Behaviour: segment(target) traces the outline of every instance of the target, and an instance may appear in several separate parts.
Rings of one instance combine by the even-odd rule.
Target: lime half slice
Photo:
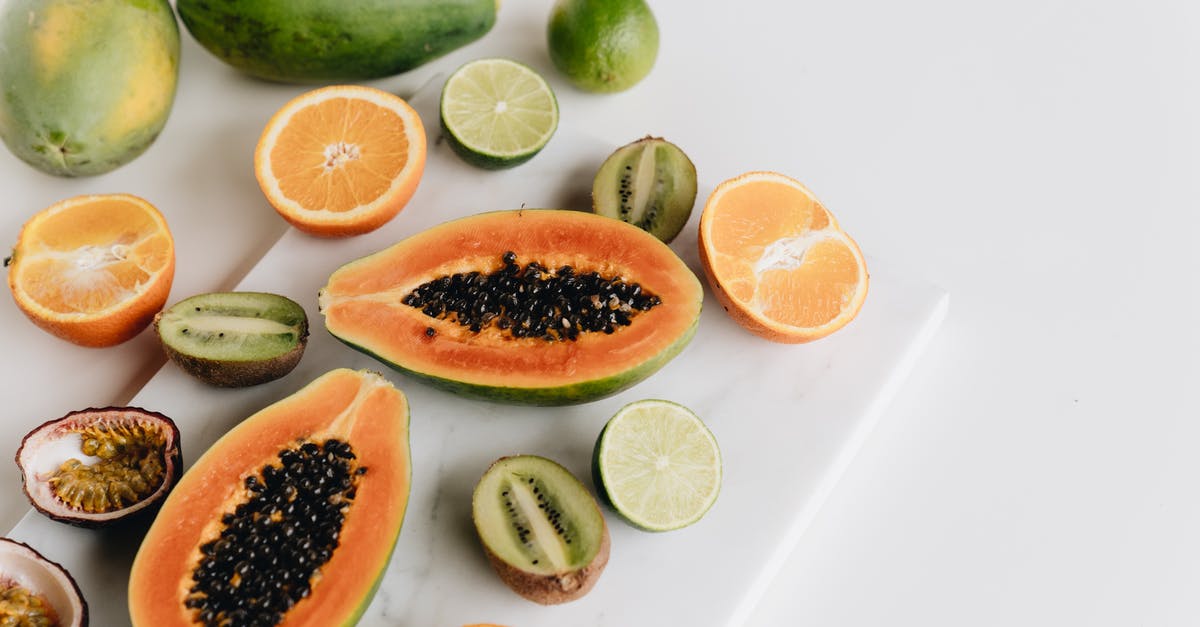
[[[597,440],[593,458],[593,476],[598,491],[616,511],[636,527],[651,531],[664,531],[682,528],[699,520],[713,505],[720,490],[722,466],[718,445],[712,433],[694,413],[681,405],[667,401],[650,399],[633,402],[620,410],[607,424]]]
[[[558,108],[556,99],[549,85],[537,72],[522,64],[506,59],[481,59],[464,64],[448,78],[443,88],[440,105],[440,120],[448,141],[457,154],[471,164],[488,169],[500,169],[514,166],[529,160],[545,146],[557,128]]]

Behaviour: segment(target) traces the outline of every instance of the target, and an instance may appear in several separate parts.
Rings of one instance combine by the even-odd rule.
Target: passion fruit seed
[[[315,574],[333,556],[345,517],[355,496],[358,479],[368,470],[355,464],[356,457],[349,443],[331,438],[319,444],[308,440],[278,453],[278,460],[244,479],[244,500],[222,517],[220,534],[199,546],[200,556],[192,576],[193,583],[184,604],[193,611],[193,619],[207,626],[250,625],[277,625],[293,605],[310,594]]]
[[[112,512],[134,504],[156,491],[165,478],[163,452],[167,444],[164,434],[148,425],[135,423],[116,425],[96,424],[77,431],[82,438],[81,453],[101,459],[90,466],[75,458],[67,459],[48,480],[54,495],[73,509],[94,513]]]
[[[662,302],[659,297],[643,289],[640,284],[626,282],[621,276],[604,276],[597,272],[579,273],[571,266],[565,264],[554,271],[535,261],[519,266],[515,252],[509,251],[502,254],[500,268],[487,274],[476,271],[443,276],[420,285],[401,300],[403,304],[420,309],[429,317],[452,321],[477,333],[488,327],[494,327],[514,338],[539,338],[548,342],[574,340],[582,333],[595,332],[612,333],[621,326],[628,326],[640,312],[648,311]]]
[[[59,624],[57,617],[53,609],[44,598],[12,582],[0,581],[0,627],[52,627]]]

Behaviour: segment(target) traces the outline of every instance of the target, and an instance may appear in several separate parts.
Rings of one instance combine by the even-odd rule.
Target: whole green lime
[[[653,67],[658,52],[659,36],[657,21],[644,0],[558,0],[551,11],[548,27],[549,52],[554,65],[580,89],[593,92],[618,92],[628,89],[643,79]]]

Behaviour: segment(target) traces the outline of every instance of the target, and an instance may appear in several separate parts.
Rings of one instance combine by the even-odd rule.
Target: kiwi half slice
[[[490,561],[502,580],[521,596],[541,604],[556,604],[578,599],[593,587],[608,561],[610,538],[603,516],[596,501],[579,480],[560,465],[546,458],[530,455],[499,458],[485,473],[476,487],[473,497],[473,517],[476,529]]]
[[[302,356],[308,337],[307,314],[299,304],[283,296],[257,292],[227,292],[202,294],[188,298],[159,313],[154,320],[156,332],[169,358],[186,372],[209,384],[225,387],[243,387],[267,382],[283,376],[294,368]]]
[[[667,244],[676,237],[691,216],[697,193],[697,175],[694,165],[684,152],[675,145],[663,139],[649,136],[619,148],[607,158],[598,171],[594,180],[592,197],[594,213],[618,219],[636,225]]]

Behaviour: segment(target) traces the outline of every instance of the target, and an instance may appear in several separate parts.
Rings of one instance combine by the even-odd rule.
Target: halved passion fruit
[[[0,625],[43,627],[86,627],[88,623],[88,610],[87,605],[75,581],[62,566],[49,560],[26,544],[6,538],[0,538]]]
[[[84,527],[102,526],[143,511],[162,500],[179,478],[182,463],[178,429],[171,419],[161,414],[134,407],[107,407],[77,411],[39,426],[25,437],[16,455],[16,462],[22,474],[25,494],[36,509],[52,519]]]

